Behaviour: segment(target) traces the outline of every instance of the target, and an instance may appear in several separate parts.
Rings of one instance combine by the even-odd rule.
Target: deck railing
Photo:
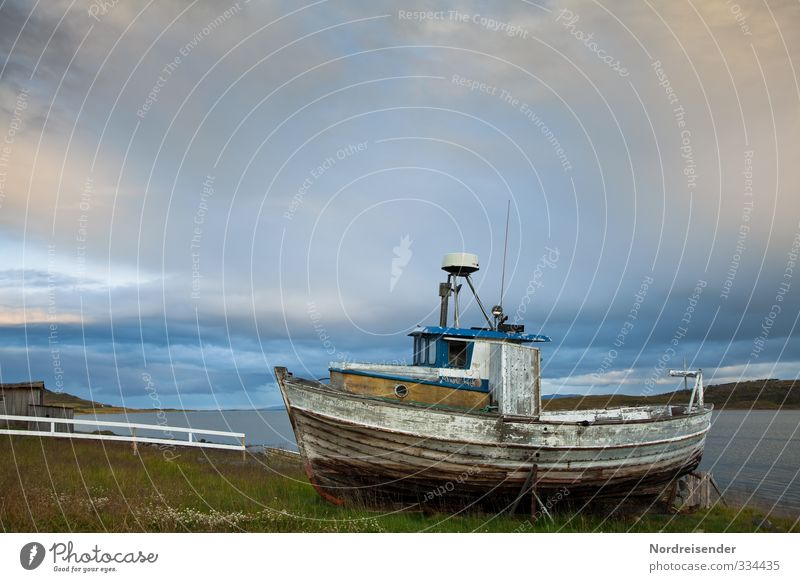
[[[85,419],[72,419],[32,416],[0,415],[0,421],[36,423],[37,426],[50,424],[50,430],[35,430],[4,428],[0,425],[0,434],[98,440],[132,442],[136,448],[137,443],[158,444],[245,451],[245,434],[243,433],[161,425]],[[56,431],[56,425],[66,425],[111,428],[121,428],[130,430],[131,435],[106,434],[60,431]],[[186,440],[173,438],[157,438],[137,435],[137,430],[147,430],[168,433],[182,433],[188,435]],[[201,441],[197,440],[196,435],[225,437],[238,440],[240,444],[227,444]]]

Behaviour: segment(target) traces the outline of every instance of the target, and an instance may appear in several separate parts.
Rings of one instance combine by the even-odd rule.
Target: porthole
[[[397,384],[399,385],[396,385],[394,390],[396,397],[401,398],[402,398],[406,397],[408,393],[408,389],[405,385],[401,384]]]

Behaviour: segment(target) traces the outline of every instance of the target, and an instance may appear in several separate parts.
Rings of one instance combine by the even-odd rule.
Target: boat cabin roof
[[[544,335],[515,332],[510,332],[498,331],[482,328],[464,328],[429,326],[424,327],[418,327],[409,334],[411,336],[444,336],[461,338],[466,339],[484,339],[503,340],[518,343],[543,342],[551,342],[550,338]]]

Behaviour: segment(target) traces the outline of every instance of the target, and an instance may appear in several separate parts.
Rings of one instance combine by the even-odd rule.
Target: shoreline
[[[160,412],[165,413],[230,412],[275,412],[286,411],[285,407],[243,409],[239,408],[233,409],[224,408],[218,409],[150,409],[128,408],[111,406],[94,409],[78,407],[73,408],[75,415],[131,414],[156,414]],[[800,411],[800,406],[779,406],[768,403],[761,405],[756,403],[752,406],[746,406],[742,405],[718,407],[714,406],[714,412],[739,411]],[[566,410],[578,410],[582,408],[547,406],[551,402],[567,401],[567,398],[554,398],[544,401],[548,404],[543,404],[543,409],[547,411]],[[632,406],[628,404],[616,404],[612,406],[598,408],[614,408]],[[640,404],[644,406],[648,404]]]
[[[795,390],[795,380],[761,379],[705,386],[705,404],[713,404],[716,411],[738,411],[765,410],[785,411],[800,410],[800,390]],[[544,411],[595,409],[634,406],[670,405],[680,406],[689,403],[691,390],[676,390],[650,395],[608,394],[546,394],[542,396],[542,407]],[[135,408],[105,404],[75,396],[64,392],[57,393],[45,389],[45,403],[73,408],[75,414],[121,414],[173,412],[265,411],[286,410],[279,404],[261,408],[229,409],[213,409]]]

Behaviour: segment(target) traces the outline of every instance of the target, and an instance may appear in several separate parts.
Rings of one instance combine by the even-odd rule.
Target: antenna
[[[684,391],[688,390],[687,378],[688,377],[684,376]],[[683,362],[683,370],[687,370],[687,367],[686,358],[684,355]]]
[[[510,198],[507,203],[507,213],[505,230],[504,249],[502,267],[501,283],[500,294],[500,299],[499,304],[502,310],[502,308],[505,287],[504,286],[506,263],[507,248],[508,238],[509,220],[510,214]]]
[[[504,245],[500,293],[500,297],[499,304],[492,307],[492,314],[495,318],[494,329],[500,331],[506,331],[510,327],[505,325],[505,322],[508,318],[504,315],[502,305],[504,297],[505,287],[505,276],[507,252],[510,209],[510,198],[507,204],[507,210]],[[522,328],[510,331],[522,331]]]

